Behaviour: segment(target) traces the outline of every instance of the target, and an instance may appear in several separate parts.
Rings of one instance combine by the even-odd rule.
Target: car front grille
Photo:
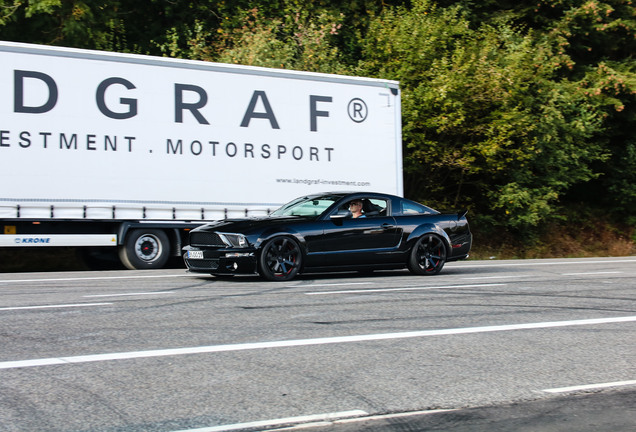
[[[218,234],[214,232],[190,232],[190,245],[194,246],[211,247],[215,247],[222,248],[227,246],[222,240]]]
[[[214,271],[218,269],[219,265],[219,259],[186,259],[187,267],[194,271]]]

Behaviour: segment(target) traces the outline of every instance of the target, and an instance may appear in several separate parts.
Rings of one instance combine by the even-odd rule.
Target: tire
[[[137,270],[159,268],[163,268],[167,262],[170,256],[170,242],[166,233],[162,230],[148,229],[134,229],[127,235],[124,246],[120,246],[119,253],[119,257],[122,262],[128,269]]]
[[[258,271],[261,276],[270,281],[287,281],[293,279],[298,273],[302,264],[302,252],[297,242],[290,237],[280,236],[267,241],[260,252]]]
[[[444,240],[440,237],[434,234],[428,233],[419,238],[413,247],[409,256],[408,267],[412,273],[420,275],[436,275],[441,271],[446,261],[447,251]]]

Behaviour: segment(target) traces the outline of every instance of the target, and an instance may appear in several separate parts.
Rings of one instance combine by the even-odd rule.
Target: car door
[[[401,231],[393,217],[386,215],[390,210],[388,201],[372,199],[364,202],[373,206],[374,211],[367,211],[364,216],[359,218],[345,217],[330,218],[322,222],[322,235],[314,237],[308,245],[308,259],[313,265],[336,266],[371,264],[389,262],[391,253],[398,247],[401,236]]]

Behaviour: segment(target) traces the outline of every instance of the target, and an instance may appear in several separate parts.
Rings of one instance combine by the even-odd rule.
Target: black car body
[[[432,275],[439,273],[446,262],[467,258],[472,244],[472,237],[465,211],[449,214],[443,214],[424,205],[396,196],[378,193],[356,193],[334,192],[301,197],[280,208],[267,217],[223,220],[204,225],[191,231],[189,245],[184,248],[184,259],[189,271],[216,275],[247,274],[257,273],[269,280],[290,280],[299,273],[322,271],[363,270],[406,268],[416,274]],[[353,218],[347,206],[356,199],[363,202],[364,217]]]

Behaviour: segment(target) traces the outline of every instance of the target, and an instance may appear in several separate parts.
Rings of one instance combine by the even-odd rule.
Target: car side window
[[[333,203],[330,201],[317,200],[313,200],[296,207],[291,214],[297,216],[316,216],[320,214]]]
[[[355,202],[358,206],[361,202],[362,211],[362,215],[359,217],[369,218],[387,216],[388,200],[373,198],[362,198],[358,198],[347,202],[340,206],[338,210],[340,212],[351,211],[351,204]]]
[[[403,200],[401,203],[401,213],[404,215],[429,214],[436,213],[432,209],[412,201]]]
[[[363,210],[367,218],[368,217],[377,217],[386,216],[387,212],[387,201],[382,199],[363,199]]]

